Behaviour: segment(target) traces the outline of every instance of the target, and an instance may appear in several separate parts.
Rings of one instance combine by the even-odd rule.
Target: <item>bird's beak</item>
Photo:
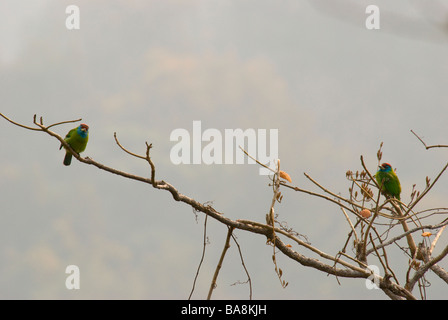
[[[381,165],[379,165],[379,169],[383,169],[385,168]]]

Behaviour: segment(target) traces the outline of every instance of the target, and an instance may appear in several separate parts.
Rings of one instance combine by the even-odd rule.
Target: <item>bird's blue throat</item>
[[[86,138],[88,134],[88,132],[86,131],[81,130],[81,128],[79,127],[77,128],[77,132],[82,138]]]

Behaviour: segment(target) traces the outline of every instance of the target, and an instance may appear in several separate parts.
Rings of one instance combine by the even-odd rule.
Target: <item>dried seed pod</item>
[[[371,215],[371,211],[367,209],[363,209],[362,211],[361,209],[360,215],[364,218],[369,218]]]

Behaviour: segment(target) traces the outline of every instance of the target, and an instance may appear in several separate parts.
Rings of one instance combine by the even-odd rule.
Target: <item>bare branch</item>
[[[346,219],[350,226],[355,237],[355,241],[358,242],[359,242],[359,241],[355,228],[352,223],[349,217],[345,211],[343,207],[340,208],[346,218]]]
[[[207,243],[207,231],[206,233],[207,227],[207,220],[208,216],[206,215],[205,215],[203,239],[203,248],[201,257],[197,270],[196,274],[194,278],[193,284],[188,300],[190,300],[195,288],[195,283],[196,285],[197,278],[205,256],[206,247]]]
[[[41,129],[37,128],[35,128],[23,125],[13,121],[1,113],[0,112],[0,116],[1,116],[8,121],[13,124],[20,127],[30,130],[38,131],[42,131]]]
[[[115,131],[114,133],[114,138],[118,146],[125,152],[133,156],[141,159],[146,160],[146,157],[142,156],[141,156],[130,151],[123,147],[120,142],[119,142]]]
[[[258,160],[252,156],[244,149],[240,146],[239,147],[244,153],[258,164],[269,170],[274,173],[275,173],[277,172],[266,165],[262,163]]]
[[[439,173],[432,183],[418,196],[416,200],[409,205],[407,212],[408,212],[423,198],[432,188],[442,175],[447,168],[448,168],[448,161],[447,163],[444,167]]]
[[[418,139],[424,146],[426,149],[427,150],[431,148],[444,148],[448,147],[448,145],[432,145],[428,146],[423,140],[423,139],[418,136],[413,130],[410,130]]]
[[[48,129],[54,126],[60,125],[68,123],[72,123],[82,121],[82,118],[74,120],[72,120],[64,121],[52,124],[46,127]]]
[[[149,154],[152,147],[152,143],[150,144],[146,143],[145,141],[146,147],[146,152],[145,156],[142,156],[132,152],[123,147],[120,142],[119,142],[115,131],[114,134],[114,138],[118,146],[125,152],[137,158],[145,160],[148,162],[151,168],[151,179],[153,187],[157,188],[156,182],[155,179],[155,166],[152,161]]]
[[[432,183],[428,181],[426,189],[410,204],[404,215],[396,203],[388,199],[379,207],[380,192],[376,201],[370,196],[367,201],[371,199],[375,202],[375,212],[373,217],[368,221],[357,212],[365,207],[366,195],[363,194],[362,205],[356,197],[345,198],[325,188],[305,173],[305,176],[326,194],[322,194],[291,186],[279,180],[280,167],[279,162],[275,171],[255,160],[260,165],[273,171],[273,198],[266,220],[266,224],[254,221],[244,220],[232,220],[216,210],[209,203],[201,203],[190,197],[181,193],[171,184],[163,180],[155,180],[155,166],[150,156],[150,150],[153,145],[146,142],[145,156],[130,151],[121,144],[114,132],[115,141],[122,151],[134,157],[147,161],[151,168],[151,177],[147,178],[135,175],[107,166],[88,157],[83,158],[59,135],[49,129],[54,126],[78,121],[82,119],[64,121],[45,126],[42,118],[33,117],[33,122],[37,128],[26,126],[13,121],[0,113],[3,118],[15,125],[29,130],[45,132],[56,139],[82,163],[95,166],[99,169],[130,179],[151,185],[153,188],[170,192],[174,200],[185,203],[196,211],[204,213],[206,221],[210,217],[227,226],[228,231],[224,247],[209,290],[208,298],[211,298],[226,253],[230,245],[230,237],[234,239],[233,230],[238,229],[265,236],[274,249],[273,257],[276,271],[281,282],[282,271],[277,265],[275,258],[277,248],[287,257],[303,265],[338,277],[371,279],[374,272],[367,268],[367,258],[371,252],[375,252],[386,273],[384,277],[374,275],[379,281],[380,288],[390,297],[394,299],[416,299],[412,294],[413,287],[430,268],[448,283],[448,274],[436,264],[448,254],[448,246],[437,257],[430,259],[431,253],[444,227],[448,224],[447,220],[437,225],[421,226],[422,212],[433,211],[429,210],[408,214],[412,209],[431,189],[448,167],[448,162]],[[281,199],[280,186],[284,186],[296,191],[311,195],[338,205],[343,212],[350,226],[351,230],[343,250],[336,257],[329,254],[296,237],[296,233],[275,226],[274,204]],[[417,270],[412,279],[408,281],[406,287],[401,287],[387,260],[387,246],[405,237],[412,239],[411,234],[419,230],[442,228],[434,240],[430,249],[426,248],[421,249],[425,264]],[[363,247],[363,260],[358,253],[355,259],[344,253],[352,233],[355,237],[357,244],[360,240]],[[367,180],[363,173],[360,180],[353,181],[352,188],[363,188],[374,184],[379,188],[378,184],[366,167],[362,155],[361,162],[370,180]],[[410,230],[406,226],[403,233],[387,241],[387,234],[394,226],[405,223],[407,219],[413,219],[417,227]],[[318,255],[322,260],[310,257],[296,251],[282,240],[284,236],[301,246]],[[381,236],[377,229],[378,225],[386,225],[376,221],[377,216],[385,217],[391,221],[388,229]],[[202,261],[205,253],[206,225],[204,225],[204,243],[203,254],[200,262],[189,298],[191,298]],[[251,298],[252,292],[251,281],[243,260],[240,248],[237,242],[242,263],[249,280]],[[347,213],[352,212],[357,218],[356,223],[352,223]],[[417,257],[417,250],[407,241],[413,256]],[[342,256],[352,260],[356,264],[342,260]],[[372,248],[367,249],[367,240],[370,240]],[[390,210],[392,215],[386,214],[381,210]],[[356,228],[360,228],[360,236],[358,237]],[[399,220],[395,225],[391,222],[395,220]],[[392,207],[386,206],[390,202]],[[393,215],[396,210],[398,216]],[[376,238],[371,236],[376,233]],[[383,250],[381,256],[379,250]],[[323,261],[330,261],[330,264]],[[395,283],[391,281],[392,277]]]
[[[230,227],[229,226],[224,247],[219,261],[217,266],[212,280],[207,298],[207,300],[210,300],[213,291],[216,286],[217,277],[218,277],[220,269],[221,269],[224,258],[227,251],[230,247],[230,240],[234,228]]]
[[[426,272],[429,269],[435,265],[445,257],[448,253],[448,246],[446,246],[442,252],[437,256],[434,258],[430,259],[429,252],[424,253],[426,261],[427,260],[429,260],[425,264],[418,269],[414,275],[414,276],[406,285],[406,289],[410,290],[411,292],[415,284]],[[421,250],[419,251],[423,251],[425,250]]]
[[[247,282],[249,283],[249,299],[252,300],[252,283],[251,278],[245,264],[240,246],[233,233],[232,234],[232,238],[234,241],[238,249],[238,250],[242,265],[248,278]]]
[[[426,225],[417,227],[407,231],[387,241],[386,241],[379,245],[377,245],[377,249],[388,246],[389,245],[405,237],[409,234],[426,229],[437,229],[442,227],[448,225],[448,221],[445,221],[444,223],[436,225]],[[370,249],[366,251],[367,255],[374,251],[374,249]]]

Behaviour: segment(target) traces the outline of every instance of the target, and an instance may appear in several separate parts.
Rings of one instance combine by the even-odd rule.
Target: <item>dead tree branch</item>
[[[225,242],[225,244],[220,258],[217,266],[212,280],[207,298],[208,301],[209,299],[210,301],[213,290],[216,288],[217,284],[216,282],[219,274],[219,272],[222,267],[223,262],[227,251],[230,247],[230,240],[233,232],[233,228],[229,227]]]
[[[234,231],[239,230],[261,235],[267,238],[267,242],[273,246],[275,255],[277,249],[287,257],[300,264],[337,277],[368,279],[375,278],[378,282],[379,287],[390,297],[396,299],[416,299],[411,290],[415,284],[428,270],[432,270],[443,279],[448,279],[446,272],[436,264],[448,254],[448,246],[435,258],[430,257],[431,250],[426,249],[424,264],[413,276],[406,287],[399,285],[397,278],[388,262],[386,248],[404,237],[411,237],[414,232],[424,229],[434,229],[443,227],[448,224],[446,221],[437,225],[418,226],[414,229],[408,230],[389,240],[383,239],[375,226],[385,225],[374,218],[369,219],[361,215],[360,211],[365,209],[368,201],[372,203],[371,209],[377,216],[390,221],[390,226],[386,233],[396,225],[404,222],[414,216],[419,220],[418,213],[408,214],[411,210],[430,190],[447,168],[447,164],[432,183],[409,205],[405,213],[401,216],[394,214],[395,209],[386,205],[391,203],[390,198],[380,205],[379,198],[375,199],[371,194],[369,187],[377,188],[378,186],[370,173],[366,168],[362,156],[361,161],[365,171],[358,180],[358,174],[352,179],[353,186],[361,189],[362,199],[358,199],[352,188],[350,192],[350,197],[346,198],[324,187],[305,173],[305,176],[325,194],[314,192],[287,183],[279,180],[279,165],[273,175],[273,200],[266,220],[266,224],[255,221],[230,219],[207,203],[201,203],[194,199],[181,193],[171,184],[163,180],[155,180],[156,168],[150,156],[152,145],[146,142],[145,154],[141,155],[130,151],[121,144],[114,132],[115,141],[121,150],[130,155],[147,162],[151,169],[150,178],[142,177],[113,168],[87,157],[82,157],[71,149],[61,136],[49,129],[62,124],[80,121],[81,119],[58,122],[45,127],[42,116],[38,122],[33,116],[33,122],[36,127],[25,126],[14,121],[0,113],[1,116],[14,125],[30,130],[44,132],[58,140],[81,163],[94,166],[101,170],[129,179],[142,182],[151,186],[156,189],[168,191],[175,201],[181,202],[227,226],[228,230],[224,248],[209,290],[209,299],[216,284],[217,277]],[[350,232],[343,251],[335,256],[327,253],[298,238],[296,233],[277,227],[274,212],[274,203],[281,200],[280,187],[284,187],[320,198],[335,204],[341,209],[350,225]],[[353,257],[344,252],[351,234],[355,234],[358,248],[363,248],[363,259],[359,260],[359,255]],[[369,254],[376,255],[386,274],[384,276],[374,275],[372,270],[366,267]],[[295,245],[321,257],[319,258],[309,256],[295,250],[293,246],[282,241],[284,237],[294,241]],[[356,222],[352,223],[348,214],[353,214]],[[275,267],[280,279],[282,274],[281,269]],[[341,258],[347,258],[353,262],[347,261]],[[388,209],[392,214],[383,211]],[[356,235],[357,229],[360,234]]]
[[[433,148],[447,148],[448,146],[448,145],[427,145],[421,137],[416,134],[413,130],[410,130],[424,146],[426,149],[427,150]]]

